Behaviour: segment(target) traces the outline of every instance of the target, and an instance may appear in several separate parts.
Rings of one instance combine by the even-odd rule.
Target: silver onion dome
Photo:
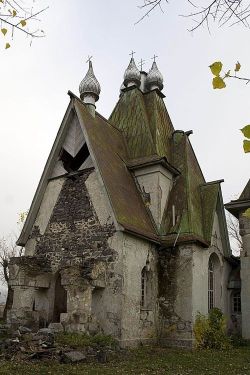
[[[154,61],[150,70],[147,76],[146,83],[148,89],[151,90],[157,88],[160,90],[164,89],[163,88],[163,77],[159,70],[155,61]]]
[[[140,72],[136,65],[133,57],[132,57],[128,66],[124,74],[124,84],[126,87],[131,85],[135,84],[138,86],[140,86],[141,77],[140,76]]]
[[[94,74],[92,63],[93,62],[89,61],[89,67],[88,71],[86,75],[81,82],[79,86],[80,97],[83,101],[84,99],[84,97],[88,95],[93,96],[94,96],[96,102],[99,98],[100,92],[101,92],[101,88],[99,83]]]

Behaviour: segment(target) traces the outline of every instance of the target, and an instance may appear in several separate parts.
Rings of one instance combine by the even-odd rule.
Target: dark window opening
[[[240,292],[236,292],[238,293],[233,294],[232,299],[232,305],[233,313],[241,313],[241,297]]]
[[[208,309],[209,311],[213,309],[214,307],[214,268],[213,263],[210,258],[209,262],[208,273]]]
[[[77,171],[88,157],[89,155],[89,151],[86,143],[85,143],[75,157],[73,157],[64,149],[62,149],[60,157],[61,162],[62,161],[64,168],[67,172]]]

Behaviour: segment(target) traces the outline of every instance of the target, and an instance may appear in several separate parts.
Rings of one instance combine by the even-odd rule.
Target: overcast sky
[[[43,16],[41,24],[46,33],[46,38],[35,40],[30,48],[28,40],[22,35],[16,34],[9,50],[4,50],[4,38],[0,37],[0,105],[1,111],[0,134],[1,145],[0,150],[0,237],[17,230],[18,212],[28,210],[48,155],[69,101],[67,91],[71,90],[78,95],[78,87],[87,70],[86,60],[88,55],[93,55],[94,70],[102,89],[97,108],[105,117],[109,116],[118,99],[124,71],[129,63],[129,54],[133,48],[136,53],[135,58],[138,62],[141,58],[147,60],[144,70],[150,69],[153,54],[158,55],[157,63],[164,77],[165,102],[176,129],[193,130],[194,134],[190,138],[204,174],[207,181],[226,179],[222,185],[225,203],[242,191],[249,177],[249,154],[244,154],[242,147],[243,138],[238,129],[250,122],[250,86],[231,80],[225,90],[213,90],[211,84],[212,77],[208,68],[212,62],[220,60],[224,63],[226,71],[233,66],[238,59],[242,65],[242,75],[250,77],[250,55],[249,50],[250,30],[239,27],[212,29],[211,35],[203,28],[192,34],[187,31],[192,21],[177,16],[190,10],[186,0],[173,1],[164,6],[164,14],[158,10],[138,25],[133,25],[143,13],[137,7],[139,0],[70,0],[39,0],[38,4],[51,6]]]

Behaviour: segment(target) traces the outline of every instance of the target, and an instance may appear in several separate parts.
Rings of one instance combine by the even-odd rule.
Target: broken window
[[[88,157],[89,155],[89,151],[86,143],[84,143],[84,144],[74,158],[68,151],[66,151],[63,147],[62,149],[60,157],[61,162],[62,161],[64,169],[68,172],[70,172],[77,171]]]

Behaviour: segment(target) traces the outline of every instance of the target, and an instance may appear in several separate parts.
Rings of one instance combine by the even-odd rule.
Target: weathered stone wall
[[[63,185],[46,229],[42,236],[40,229],[36,224],[30,238],[35,238],[36,242],[35,254],[46,257],[49,261],[53,270],[56,271],[66,266],[79,264],[84,266],[86,274],[88,273],[88,267],[91,267],[91,261],[97,258],[104,261],[113,261],[115,257],[115,253],[108,246],[107,239],[112,236],[115,230],[113,223],[101,225],[91,203],[85,183],[92,171],[88,171],[73,178],[67,178]]]
[[[182,246],[172,249],[164,249],[160,252],[159,267],[159,305],[160,311],[159,320],[159,330],[161,342],[168,345],[189,346],[192,338],[192,278],[193,274],[192,253],[192,246]]]

